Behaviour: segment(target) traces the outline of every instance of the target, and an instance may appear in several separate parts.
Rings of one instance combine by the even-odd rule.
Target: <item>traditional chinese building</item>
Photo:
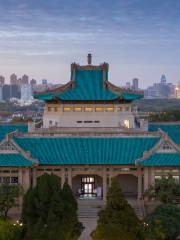
[[[43,120],[43,128],[36,128],[34,124],[29,125],[28,133],[24,128],[18,127],[11,129],[0,126],[0,138],[0,181],[13,184],[20,183],[26,191],[30,186],[35,185],[38,177],[45,173],[53,173],[59,176],[62,185],[67,180],[77,198],[83,199],[92,198],[105,200],[107,191],[113,177],[117,177],[125,195],[137,199],[141,199],[143,192],[159,178],[165,175],[172,174],[178,183],[180,183],[180,124],[164,125],[151,125],[149,130],[144,128],[142,121],[137,122],[137,113],[133,112],[132,105],[133,101],[142,97],[142,92],[135,92],[129,89],[125,89],[117,87],[108,81],[108,64],[104,63],[98,66],[91,65],[91,57],[89,54],[88,59],[88,65],[83,66],[73,63],[71,66],[71,80],[66,84],[56,89],[40,93],[35,93],[35,98],[45,101],[45,106]]]

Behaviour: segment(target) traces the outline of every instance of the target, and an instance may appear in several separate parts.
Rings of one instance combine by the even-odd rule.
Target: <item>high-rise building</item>
[[[130,82],[126,82],[126,86],[125,87],[126,89],[130,89],[131,87],[131,86]]]
[[[166,78],[165,74],[162,74],[161,79],[161,84],[166,84]]]
[[[37,83],[38,82],[34,79],[31,79],[30,84],[32,86],[36,85]]]
[[[10,77],[10,83],[11,85],[16,84],[18,84],[17,80],[17,76],[14,72]]]
[[[167,83],[165,75],[164,74],[161,76],[161,80],[160,83],[154,83],[153,86],[148,87],[145,92],[145,97],[148,98],[174,98],[175,94],[175,86],[171,83]]]
[[[10,100],[11,96],[11,85],[9,85],[5,84],[4,86],[3,84],[2,94],[4,102],[5,101],[6,101]]]
[[[3,101],[3,87],[4,86],[0,85],[0,102]]]
[[[132,89],[136,91],[137,89],[138,91],[138,85],[139,79],[138,78],[134,78],[132,81]]]
[[[10,86],[11,93],[10,94],[10,98],[14,98],[19,99],[21,98],[21,95],[20,86],[16,84],[14,84]]]
[[[5,77],[1,75],[0,76],[0,86],[3,86],[5,83]]]
[[[47,85],[48,83],[49,82],[45,79],[42,79],[42,83],[43,85]]]
[[[30,101],[33,99],[32,94],[32,88],[30,84],[22,84],[21,87],[21,100],[25,102]]]
[[[29,82],[29,78],[25,73],[22,77],[21,82],[21,84],[28,84]]]

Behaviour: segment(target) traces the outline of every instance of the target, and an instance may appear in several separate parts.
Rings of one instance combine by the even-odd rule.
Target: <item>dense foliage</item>
[[[24,239],[29,240],[53,240],[73,240],[78,239],[81,233],[82,229],[82,224],[78,221],[77,214],[77,204],[71,189],[67,183],[65,183],[61,191],[60,184],[60,179],[55,175],[51,175],[45,174],[38,178],[37,184],[35,188],[29,190],[24,197],[23,207],[22,214],[22,220],[25,225],[25,235]]]
[[[0,219],[0,240],[21,240],[23,228],[21,225],[22,224],[14,223],[13,223],[7,220],[4,220]]]
[[[18,185],[3,184],[5,183],[1,184],[0,185],[0,217],[4,218],[5,220],[7,217],[8,211],[12,208],[16,206],[17,206],[17,198],[21,195],[22,191],[21,187]]]
[[[144,196],[150,198],[148,199],[155,198],[163,203],[173,203],[177,200],[176,199],[180,198],[180,185],[176,183],[172,176],[170,175],[167,177],[162,177],[161,179],[157,179],[157,180],[154,186],[151,186],[145,191]]]
[[[98,220],[97,227],[93,233],[92,234],[92,238],[95,240],[120,240],[118,239],[125,240],[140,240],[144,239],[143,230],[143,228],[139,220],[136,215],[134,210],[131,206],[127,201],[124,196],[117,180],[118,179],[113,179],[112,182],[111,186],[108,191],[107,196],[107,202],[105,207],[104,210],[100,211]]]
[[[155,211],[147,217],[146,221],[147,223],[146,232],[148,240],[175,240],[176,238],[180,233],[180,208],[179,208],[174,205],[167,204],[163,204],[158,207],[157,207]]]

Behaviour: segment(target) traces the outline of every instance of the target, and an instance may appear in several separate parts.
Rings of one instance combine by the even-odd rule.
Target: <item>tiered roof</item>
[[[76,164],[74,165],[83,164],[93,165],[106,164],[121,164],[119,165],[135,164],[135,160],[139,158],[143,157],[143,152],[149,150],[159,141],[160,137],[154,136],[155,137],[149,136],[151,137],[138,136],[140,137],[104,137],[106,138],[98,137],[42,137],[28,138],[20,137],[14,139],[17,144],[23,149],[30,152],[32,157],[39,160],[39,165],[63,165]]]
[[[143,91],[134,91],[122,88],[115,86],[108,81],[108,64],[106,63],[102,64],[98,66],[89,65],[85,66],[81,66],[75,63],[71,65],[71,81],[64,85],[58,88],[40,93],[34,93],[34,97],[40,100],[49,101],[57,100],[64,101],[113,101],[124,100],[129,101],[136,100],[143,97]]]

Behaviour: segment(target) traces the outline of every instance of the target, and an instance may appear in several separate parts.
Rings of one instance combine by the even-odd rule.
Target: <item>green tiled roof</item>
[[[149,127],[149,131],[157,131],[158,129],[159,128],[166,132],[167,132],[170,137],[175,143],[180,144],[180,124],[168,124],[170,125],[166,124],[150,124]]]
[[[73,164],[134,164],[135,160],[143,156],[143,152],[150,149],[159,141],[159,137],[133,137],[99,138],[71,137],[60,137],[62,138],[53,137],[45,138],[47,137],[38,138],[15,138],[14,140],[24,149],[31,152],[33,158],[39,160],[40,165],[50,165]]]
[[[4,154],[0,153],[0,167],[10,167],[8,166],[15,167],[28,167],[33,165],[33,162],[30,161],[20,154],[16,153],[18,154],[10,153],[12,154]]]
[[[157,153],[151,156],[147,159],[142,161],[141,163],[140,161],[140,165],[145,166],[180,166],[180,153]]]
[[[28,131],[28,129],[27,125],[0,125],[0,141],[4,138],[6,134],[14,131],[18,129],[20,132],[24,132],[23,133]]]
[[[56,92],[52,93],[47,93],[35,94],[34,97],[39,99],[42,100],[52,100],[53,98],[57,98],[61,100],[76,101],[101,101],[114,100],[120,97],[130,101],[141,98],[144,96],[142,94],[128,93],[124,92],[120,93],[114,92],[111,90],[107,88],[103,87],[103,71],[102,69],[90,70],[78,69],[76,70],[75,79],[75,85],[73,88],[69,88],[63,92],[59,93]]]

